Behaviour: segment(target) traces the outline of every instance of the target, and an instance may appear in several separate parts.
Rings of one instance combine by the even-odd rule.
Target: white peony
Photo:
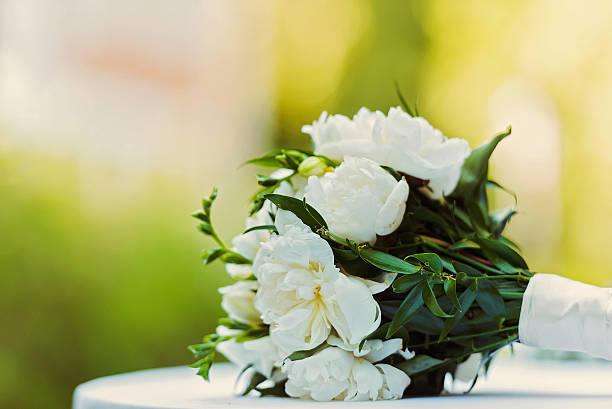
[[[280,367],[282,361],[278,350],[269,336],[239,343],[233,339],[222,342],[216,347],[217,351],[224,355],[227,359],[241,368],[251,366],[258,372],[271,379],[274,368]],[[231,334],[233,332],[224,327],[217,327],[217,333],[223,336]]]
[[[344,342],[339,338],[332,334],[327,340],[327,344],[338,347],[346,351],[352,352],[357,357],[362,357],[372,362],[378,362],[393,354],[399,354],[406,360],[414,358],[415,353],[406,349],[402,349],[403,341],[399,338],[390,339],[385,341],[378,339],[367,340],[362,344],[348,344]]]
[[[462,164],[470,153],[468,142],[459,138],[447,138],[422,117],[412,117],[399,108],[390,108],[387,117],[380,111],[372,112],[363,107],[352,120],[342,115],[329,115],[324,111],[318,120],[302,128],[303,132],[311,135],[315,146],[315,153],[337,160],[343,160],[348,156],[369,158],[379,164],[386,165],[411,176],[430,181],[429,186],[433,191],[432,196],[438,198],[452,193],[459,179]]]
[[[263,244],[257,255],[253,264],[253,272],[260,285],[255,300],[255,306],[261,312],[263,321],[270,326],[270,333],[273,340],[286,355],[294,351],[312,349],[326,340],[333,328],[343,341],[352,344],[357,343],[379,326],[381,317],[379,305],[374,299],[370,290],[364,282],[344,274],[335,266],[333,252],[326,241],[313,232],[291,213],[278,210],[275,224],[279,233]]]
[[[327,223],[332,233],[359,242],[368,242],[373,243],[378,235],[387,235],[395,231],[402,221],[409,192],[409,187],[405,180],[398,181],[376,163],[369,159],[346,156],[344,162],[333,171],[319,177],[310,176],[305,192],[306,201],[318,211]]]
[[[236,252],[250,260],[254,259],[262,243],[266,241],[270,238],[270,232],[267,230],[256,230],[243,234],[239,234],[232,239],[232,250]],[[261,210],[246,219],[245,230],[257,226],[273,224],[270,214],[276,212],[276,206],[267,200]],[[305,188],[306,179],[295,175],[292,181],[293,185],[286,181],[281,182],[281,183],[274,193],[290,196],[302,195],[301,191]],[[226,270],[231,277],[239,279],[244,279],[249,277],[252,273],[251,265],[245,264],[235,264],[227,263]],[[279,171],[285,171],[285,169],[280,169]]]
[[[397,399],[401,398],[405,389],[410,383],[410,378],[403,371],[386,364],[375,364],[364,358],[355,357],[352,353],[336,347],[329,347],[305,359],[285,362],[282,369],[287,375],[288,380],[285,386],[285,390],[289,396],[312,399],[319,401],[342,400],[349,401],[391,399]]]
[[[227,312],[229,317],[239,322],[256,325],[261,323],[261,319],[260,314],[254,305],[254,300],[258,284],[256,281],[239,281],[231,285],[219,288],[219,292],[222,296],[222,300],[221,307]]]

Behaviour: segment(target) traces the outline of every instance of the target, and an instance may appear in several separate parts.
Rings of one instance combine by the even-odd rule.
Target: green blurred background
[[[420,112],[448,135],[464,137],[475,146],[511,122],[514,132],[494,156],[492,171],[496,179],[519,194],[519,216],[510,224],[511,235],[522,245],[532,268],[606,286],[612,279],[612,267],[609,263],[612,158],[609,119],[612,108],[612,4],[608,2],[533,1],[260,1],[63,1],[0,0],[0,197],[3,203],[0,219],[0,408],[67,408],[75,385],[94,377],[151,367],[182,364],[192,359],[184,347],[213,329],[220,310],[216,288],[229,282],[221,266],[201,267],[199,251],[210,243],[198,234],[189,215],[215,184],[220,189],[215,218],[223,236],[228,239],[241,230],[249,196],[255,190],[254,169],[238,168],[243,161],[274,146],[308,147],[309,142],[300,132],[301,125],[316,119],[322,110],[353,115],[361,106],[384,110],[398,104],[392,82],[398,80],[408,101],[418,101]],[[494,198],[500,206],[512,200],[502,196]]]

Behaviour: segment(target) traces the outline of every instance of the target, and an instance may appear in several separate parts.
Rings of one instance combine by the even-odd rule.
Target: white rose
[[[387,235],[395,231],[402,221],[409,192],[409,187],[405,180],[398,181],[372,160],[347,156],[344,162],[332,172],[327,173],[321,177],[310,177],[306,189],[305,197],[307,202],[318,211],[328,224],[331,232],[344,238],[348,238],[355,241],[373,243],[378,235]]]
[[[270,232],[267,230],[256,230],[235,236],[232,240],[232,250],[236,252],[250,260],[254,259],[262,243],[266,241],[270,238]],[[276,212],[276,207],[271,202],[266,201],[261,209],[252,216],[247,218],[245,224],[245,230],[257,226],[274,224],[270,214]],[[287,196],[295,196],[302,195],[302,191],[306,183],[306,179],[298,176],[294,176],[291,184],[285,180],[281,183],[274,193],[281,194]],[[226,270],[231,277],[239,279],[244,279],[249,277],[252,273],[251,265],[245,264],[235,264],[227,263]],[[271,174],[286,171],[286,169],[281,169]]]
[[[410,383],[410,378],[404,372],[389,365],[383,364],[374,365],[366,359],[355,357],[351,353],[336,347],[329,347],[305,359],[294,361],[286,361],[282,368],[288,378],[285,389],[288,395],[294,397],[307,398],[319,401],[341,400],[350,401],[388,399],[397,399],[401,398],[405,389]]]
[[[348,156],[363,157],[368,158],[382,165],[386,165],[412,176],[430,181],[429,186],[433,191],[432,196],[438,198],[452,193],[459,179],[462,164],[470,153],[469,145],[465,140],[458,138],[447,139],[441,132],[430,125],[423,117],[412,117],[398,107],[390,109],[387,117],[379,111],[373,112],[363,108],[351,119],[341,115],[329,115],[324,111],[318,120],[302,128],[303,132],[311,135],[315,146],[315,153],[337,160],[343,160]]]
[[[263,244],[253,263],[253,273],[257,278],[260,286],[255,298],[255,306],[261,312],[263,321],[270,326],[270,333],[273,340],[287,355],[294,351],[311,349],[325,341],[333,328],[343,341],[352,344],[358,343],[380,325],[380,308],[368,287],[361,281],[345,275],[335,266],[333,252],[326,241],[313,232],[291,213],[279,210],[277,215],[275,224],[279,233]]]
[[[254,306],[254,300],[258,284],[256,281],[238,281],[232,285],[219,288],[219,292],[222,296],[222,300],[221,307],[228,313],[229,317],[239,322],[255,325],[261,323],[260,314]]]
[[[228,341],[222,342],[216,347],[217,351],[224,355],[230,361],[240,367],[244,368],[250,365],[258,372],[271,379],[274,367],[280,367],[281,359],[279,352],[269,336],[239,343],[232,339]],[[227,329],[218,330],[218,333],[225,334]]]

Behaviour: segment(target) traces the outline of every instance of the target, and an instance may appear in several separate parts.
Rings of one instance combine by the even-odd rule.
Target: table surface
[[[612,409],[612,364],[607,362],[576,362],[537,361],[501,356],[494,364],[488,377],[479,381],[472,393],[419,398],[410,398],[399,401],[361,402],[328,402],[322,403],[296,399],[244,397],[236,396],[233,391],[237,369],[229,364],[216,364],[211,371],[211,383],[207,383],[195,375],[195,370],[185,367],[178,367],[148,370],[101,378],[82,384],[75,390],[73,409],[189,409],[241,407],[246,408],[290,408],[337,407],[342,409],[371,407],[390,408],[433,408],[437,409],[484,408],[490,409],[519,408],[576,408],[580,409],[603,408]]]

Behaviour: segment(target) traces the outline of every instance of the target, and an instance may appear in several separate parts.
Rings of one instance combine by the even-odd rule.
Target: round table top
[[[480,380],[474,390],[468,395],[447,395],[436,397],[409,398],[398,401],[360,402],[327,402],[323,403],[296,399],[268,397],[264,398],[236,396],[233,391],[237,368],[229,364],[218,364],[212,367],[210,384],[195,375],[195,370],[185,367],[177,367],[148,370],[101,378],[77,386],[74,395],[73,409],[193,409],[239,407],[248,408],[312,408],[317,406],[336,407],[344,409],[372,407],[391,408],[433,408],[437,409],[484,408],[490,409],[519,408],[612,408],[612,364],[605,362],[578,362],[534,361],[501,356],[493,365],[488,378]]]

